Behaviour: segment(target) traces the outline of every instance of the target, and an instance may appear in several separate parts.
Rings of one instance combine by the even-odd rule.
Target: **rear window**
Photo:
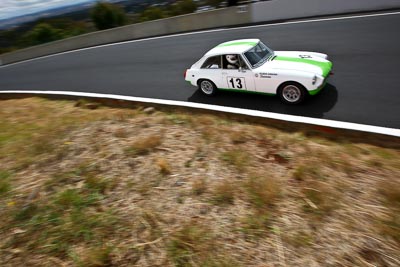
[[[219,56],[213,56],[215,57],[211,57],[206,60],[201,67],[203,69],[221,69],[221,57]]]

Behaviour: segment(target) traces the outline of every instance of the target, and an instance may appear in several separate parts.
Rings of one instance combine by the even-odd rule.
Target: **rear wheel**
[[[301,85],[297,83],[293,82],[289,82],[280,86],[278,93],[282,101],[287,104],[298,104],[304,101],[304,100],[306,96],[306,89]]]
[[[206,95],[211,96],[215,94],[217,90],[217,89],[214,83],[209,80],[203,80],[199,81],[199,89]]]

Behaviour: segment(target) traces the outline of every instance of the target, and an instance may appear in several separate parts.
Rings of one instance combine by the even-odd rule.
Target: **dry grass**
[[[231,180],[226,179],[222,181],[217,183],[218,184],[214,186],[212,202],[217,205],[232,204],[234,203],[235,193],[237,189],[236,186],[238,185],[233,184]]]
[[[343,138],[329,138],[295,130],[282,131],[260,124],[240,123],[222,116],[183,112],[157,108],[149,114],[141,107],[130,109],[111,108],[98,105],[92,110],[90,102],[52,101],[36,98],[0,101],[0,266],[200,266],[204,267],[269,266],[400,266],[400,216],[400,150],[363,143],[349,143]]]
[[[10,178],[11,174],[8,172],[4,171],[0,171],[0,197],[7,194],[11,189]]]
[[[234,131],[230,133],[230,138],[233,144],[240,144],[245,143],[248,139],[246,133],[237,131]]]
[[[168,254],[175,266],[192,266],[196,262],[203,262],[212,254],[214,245],[212,241],[212,237],[209,230],[203,225],[195,222],[190,222],[173,234],[171,238],[167,244],[167,250]]]
[[[265,211],[258,211],[250,214],[245,217],[241,218],[241,226],[239,230],[245,234],[247,238],[259,238],[264,237],[269,231],[270,233],[271,221],[271,216],[269,212]]]
[[[239,172],[244,172],[248,166],[250,161],[250,159],[249,154],[245,151],[237,149],[235,149],[222,153],[221,157],[224,161],[230,165],[234,166]]]
[[[216,238],[215,234],[204,223],[197,221],[190,221],[175,232],[172,235],[167,242],[167,252],[174,265],[178,267],[191,266],[216,267],[235,267],[240,265],[237,261],[233,260],[230,256],[222,252],[218,253],[220,250],[215,242]]]
[[[273,207],[273,206],[277,201],[280,198],[282,190],[281,187],[275,178],[263,175],[252,175],[248,180],[244,182],[244,187],[246,191],[249,201],[254,208],[258,210],[267,210]]]
[[[198,179],[196,179],[192,184],[192,191],[194,195],[200,195],[206,192],[207,188],[207,183],[206,179],[202,178]]]
[[[15,205],[12,210],[14,217],[9,219],[16,225],[25,230],[18,235],[13,236],[6,245],[12,247],[18,244],[25,243],[26,247],[58,257],[66,257],[71,249],[75,244],[99,242],[106,236],[114,231],[113,225],[115,222],[115,218],[110,211],[97,211],[92,208],[98,207],[104,196],[95,192],[86,192],[85,190],[71,189],[65,189],[49,196],[47,200],[33,200],[28,203]]]
[[[78,266],[97,267],[108,266],[112,266],[112,258],[111,256],[112,248],[107,246],[101,246],[92,248],[89,249],[81,252],[81,255],[77,255],[75,261],[76,265]]]
[[[202,137],[207,143],[217,142],[220,140],[219,133],[219,129],[213,125],[203,125],[199,126],[196,127],[199,127],[201,131]]]
[[[379,232],[386,236],[393,239],[400,245],[400,188],[398,183],[391,181],[383,181],[378,186],[378,191],[383,198],[383,203],[387,208],[386,216],[377,222],[377,227]]]
[[[249,237],[261,237],[270,232],[272,223],[271,217],[272,218],[276,212],[276,205],[282,195],[282,188],[276,179],[267,174],[252,174],[243,182],[241,187],[244,189],[245,199],[250,204],[250,213],[241,218],[241,225],[240,230]]]
[[[153,135],[144,138],[141,140],[136,141],[129,146],[125,151],[129,156],[144,155],[149,153],[162,144],[162,137],[159,135]]]
[[[297,248],[306,247],[307,247],[313,244],[314,240],[312,235],[304,231],[300,231],[285,237],[285,241],[289,243],[291,245]]]
[[[120,138],[127,138],[129,135],[127,131],[125,130],[127,129],[121,128],[120,129],[116,129],[114,133],[115,137]]]
[[[307,165],[301,165],[297,166],[293,174],[294,179],[298,180],[299,181],[304,181],[312,179],[323,179],[323,178],[318,166],[316,166],[312,163],[308,163]]]
[[[384,199],[384,202],[386,206],[399,209],[400,207],[400,188],[398,183],[394,180],[390,181],[382,181],[382,182],[378,184],[378,191]]]
[[[303,208],[305,212],[315,215],[319,217],[321,216],[325,216],[329,215],[332,211],[338,207],[339,203],[338,195],[334,189],[330,186],[323,182],[319,181],[309,181],[302,189],[303,199],[304,201]]]
[[[161,158],[157,160],[157,165],[161,174],[163,175],[167,175],[171,174],[172,171],[170,165],[166,159],[162,158]]]
[[[376,226],[379,232],[380,233],[389,238],[400,244],[400,218],[399,211],[392,211],[384,218],[377,222]]]

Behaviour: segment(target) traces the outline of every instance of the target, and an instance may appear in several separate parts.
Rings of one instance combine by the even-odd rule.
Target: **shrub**
[[[123,9],[116,5],[109,3],[102,2],[98,2],[91,11],[91,18],[96,26],[97,29],[102,30],[111,28],[125,25],[127,22],[127,18],[125,13]]]

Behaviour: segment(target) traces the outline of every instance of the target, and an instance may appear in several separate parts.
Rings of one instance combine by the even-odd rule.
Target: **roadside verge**
[[[90,93],[61,91],[0,91],[0,98],[5,99],[10,98],[25,97],[35,95],[57,98],[70,98],[74,99],[85,98],[89,98],[99,102],[110,101],[117,101],[116,105],[123,106],[125,101],[132,103],[142,103],[155,105],[180,107],[201,110],[205,110],[208,112],[220,112],[230,114],[237,116],[243,116],[247,121],[252,120],[265,120],[265,122],[274,127],[278,127],[282,126],[291,128],[302,129],[306,128],[312,132],[327,134],[335,138],[343,134],[357,138],[361,134],[368,133],[373,134],[366,139],[380,139],[382,136],[400,138],[400,129],[382,127],[337,121],[321,119],[275,113],[244,109],[221,106],[197,103],[147,98],[125,96],[109,94]],[[290,126],[292,124],[296,126]]]

